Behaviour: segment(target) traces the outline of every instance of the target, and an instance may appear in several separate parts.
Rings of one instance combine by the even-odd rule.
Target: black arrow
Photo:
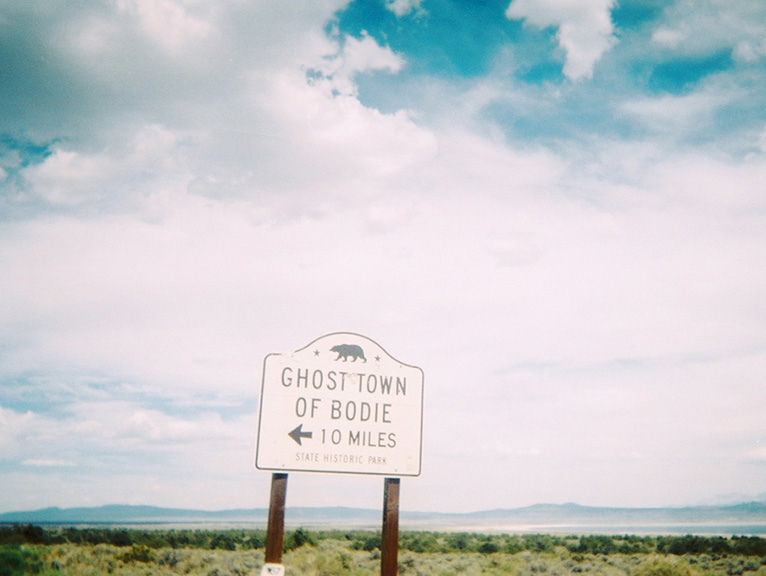
[[[302,432],[302,423],[290,432],[288,434],[292,439],[300,445],[302,445],[302,438],[312,438],[313,432]]]

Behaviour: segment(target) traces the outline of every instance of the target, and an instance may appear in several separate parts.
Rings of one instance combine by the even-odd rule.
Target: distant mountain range
[[[766,535],[766,500],[732,505],[667,508],[615,508],[582,506],[575,504],[539,504],[521,508],[491,510],[468,513],[400,512],[400,524],[403,529],[418,530],[452,530],[526,532],[635,533],[677,533]],[[90,508],[48,508],[30,511],[0,513],[0,523],[19,523],[65,525],[142,525],[156,524],[266,526],[268,509],[239,509],[212,511],[166,508],[146,506],[110,505]],[[379,529],[382,519],[382,510],[341,507],[288,507],[285,515],[286,527],[357,528]]]

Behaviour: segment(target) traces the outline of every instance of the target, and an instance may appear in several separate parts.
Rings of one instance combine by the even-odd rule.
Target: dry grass
[[[600,555],[574,553],[562,545],[552,550],[541,552],[523,551],[515,553],[501,552],[483,554],[475,552],[421,553],[404,550],[399,551],[399,576],[741,576],[766,576],[766,559],[759,556],[711,556],[706,554],[678,556],[653,553]],[[67,576],[98,576],[109,574],[120,576],[232,576],[259,575],[264,562],[263,550],[216,550],[181,548],[166,548],[152,549],[145,546],[81,545],[67,543],[51,545],[24,545],[21,549],[36,562],[30,562],[25,573]],[[323,538],[314,545],[302,546],[285,554],[283,558],[287,576],[378,576],[380,572],[380,552],[354,549],[348,539]]]

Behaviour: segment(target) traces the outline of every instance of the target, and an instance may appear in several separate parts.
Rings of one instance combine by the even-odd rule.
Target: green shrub
[[[568,545],[568,549],[572,552],[583,554],[585,553],[601,555],[607,555],[616,552],[618,548],[613,538],[605,535],[594,535],[592,536],[584,536],[580,538],[579,543]]]
[[[0,546],[0,576],[14,576],[23,574],[26,566],[26,560],[23,553],[19,548],[7,545]]]
[[[9,545],[0,545],[0,576],[15,576],[27,573],[37,573],[43,568],[43,563],[35,550],[30,550],[22,547]]]
[[[351,545],[351,548],[357,550],[363,550],[369,552],[371,552],[376,549],[380,550],[382,546],[382,537],[380,533],[373,533],[375,534],[358,535]]]
[[[526,549],[532,552],[552,552],[555,550],[556,540],[552,536],[544,534],[537,534],[533,535],[524,535],[523,539]]]
[[[0,526],[0,545],[40,544],[45,544],[49,543],[50,539],[49,533],[39,526],[27,525]]]
[[[469,545],[469,540],[467,535],[463,533],[456,533],[448,536],[445,543],[448,550],[450,549],[456,551],[464,551],[468,549]]]
[[[756,537],[734,536],[731,540],[731,549],[733,553],[751,556],[755,556],[766,557],[766,539]]]
[[[254,532],[245,537],[243,543],[246,547],[254,549],[258,549],[265,548],[266,538],[265,534],[261,532]]]
[[[146,545],[138,544],[140,545],[133,545],[130,550],[126,551],[121,557],[121,560],[125,563],[137,562],[146,563],[154,562],[155,556],[152,550]]]
[[[440,547],[436,538],[433,534],[425,533],[408,533],[400,536],[399,548],[403,550],[409,550],[418,553],[434,553],[440,551]]]
[[[294,550],[305,545],[316,546],[317,543],[315,538],[306,530],[299,528],[298,529],[288,534],[288,536],[285,540],[284,547],[284,551]]]
[[[631,574],[631,576],[696,576],[698,573],[685,563],[680,561],[667,558],[662,558],[654,557],[640,563]]]
[[[485,554],[493,554],[498,552],[499,548],[498,544],[492,541],[486,541],[479,545],[478,552]]]
[[[216,549],[229,550],[231,551],[236,550],[236,541],[234,537],[230,534],[226,533],[218,533],[213,536],[211,540],[210,547],[212,549]]]

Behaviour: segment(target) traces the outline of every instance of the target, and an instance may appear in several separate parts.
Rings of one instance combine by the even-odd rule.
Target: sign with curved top
[[[424,375],[420,368],[402,363],[391,356],[376,342],[359,334],[339,332],[322,336],[301,349],[285,354],[270,354],[264,359],[255,464],[258,469],[280,471],[301,471],[400,476],[419,476],[421,469],[423,394]]]

